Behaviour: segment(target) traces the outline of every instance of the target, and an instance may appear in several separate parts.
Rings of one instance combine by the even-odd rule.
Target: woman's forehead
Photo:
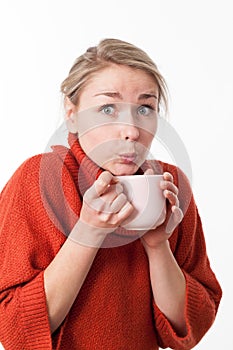
[[[125,91],[127,92],[131,91],[131,92],[136,94],[140,94],[144,93],[153,94],[158,92],[158,86],[154,77],[145,71],[134,68],[128,66],[118,65],[114,64],[99,71],[92,75],[88,81],[85,85],[83,91],[90,92],[94,96],[100,95],[103,93],[116,94],[120,94]]]

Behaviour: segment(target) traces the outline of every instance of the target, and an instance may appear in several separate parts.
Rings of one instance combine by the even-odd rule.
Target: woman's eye
[[[113,115],[115,111],[114,106],[112,105],[106,105],[102,107],[101,110],[104,114],[109,115]]]
[[[151,114],[153,111],[152,107],[144,105],[140,106],[138,109],[138,113],[143,116],[147,116],[151,115]]]

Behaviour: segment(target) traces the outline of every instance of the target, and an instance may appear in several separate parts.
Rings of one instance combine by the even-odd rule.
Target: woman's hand
[[[126,196],[123,192],[123,188],[121,184],[117,182],[112,174],[108,171],[104,171],[90,188],[85,192],[83,199],[83,203],[80,215],[80,220],[85,223],[92,227],[104,232],[106,234],[112,232],[116,228],[131,214],[133,210],[133,206],[129,202]]]
[[[183,217],[183,213],[179,206],[178,193],[178,189],[173,182],[173,177],[170,173],[166,172],[163,175],[163,180],[160,184],[164,196],[168,202],[166,214],[163,217],[158,226],[154,229],[149,231],[142,236],[141,240],[147,253],[149,249],[155,249],[162,244],[166,242],[180,222],[182,221]],[[152,169],[146,171],[146,175],[152,174]]]

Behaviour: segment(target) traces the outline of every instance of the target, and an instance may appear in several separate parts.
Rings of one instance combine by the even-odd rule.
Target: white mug
[[[134,209],[133,213],[120,225],[128,230],[145,230],[154,229],[164,221],[166,213],[166,202],[163,193],[162,189],[160,187],[160,183],[163,179],[163,175],[127,175],[123,176],[115,176],[123,186],[124,190],[123,190],[127,197],[130,203],[133,205]]]

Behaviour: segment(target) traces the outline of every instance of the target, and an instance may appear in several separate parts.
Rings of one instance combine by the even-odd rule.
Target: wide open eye
[[[108,104],[103,106],[100,108],[100,110],[101,112],[107,115],[114,115],[115,111],[114,105],[110,104]]]
[[[137,111],[139,115],[146,116],[153,116],[151,115],[155,114],[155,112],[153,108],[151,106],[147,105],[140,105],[142,106],[138,107]]]

